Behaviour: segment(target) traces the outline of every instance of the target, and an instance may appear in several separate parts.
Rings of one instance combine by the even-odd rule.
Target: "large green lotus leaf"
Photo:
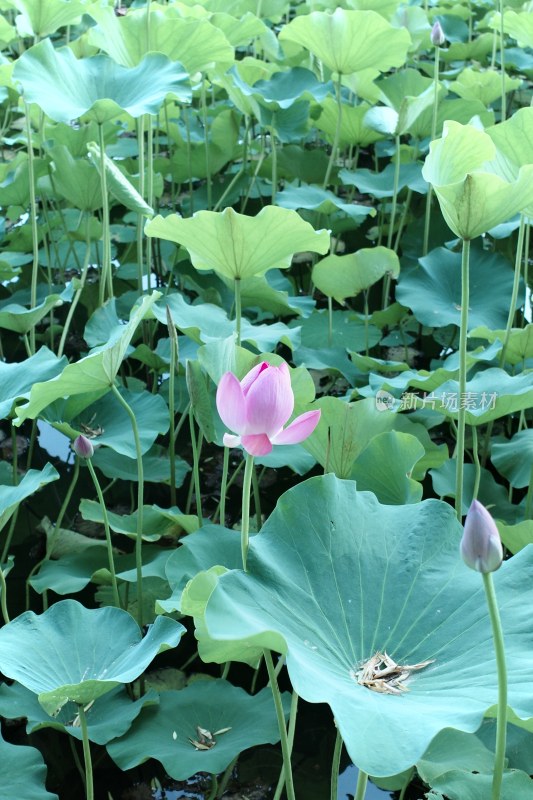
[[[184,532],[189,533],[196,530],[198,523],[197,516],[184,514],[176,507],[163,509],[156,505],[149,506],[145,505],[143,509],[143,539],[147,541],[157,541],[163,537],[177,540]],[[137,532],[137,511],[127,515],[122,515],[109,511],[108,518],[110,527],[113,532],[136,538]],[[80,514],[84,520],[96,523],[103,524],[103,516],[100,504],[95,501],[83,499],[80,504]]]
[[[533,140],[532,128],[533,120],[533,108],[524,108],[519,110],[503,123],[491,127],[486,131],[497,147],[495,160],[502,175],[509,181],[513,181],[518,178],[521,166],[533,163],[532,147],[533,149]],[[533,213],[533,205],[529,205],[523,212],[530,217]]]
[[[396,298],[403,305],[411,309],[419,322],[432,327],[442,327],[452,324],[459,326],[461,318],[461,255],[440,247],[419,260],[420,267],[401,273],[396,290]],[[513,271],[508,261],[500,255],[473,246],[470,255],[469,284],[470,289],[469,310],[469,327],[486,326],[494,330],[505,327],[512,295]]]
[[[37,695],[40,703],[48,713],[52,713],[69,701],[85,705],[101,696],[119,684],[131,682],[143,672],[159,652],[176,646],[185,630],[182,625],[167,617],[158,617],[144,638],[136,622],[130,614],[115,607],[87,609],[75,600],[64,600],[56,603],[40,616],[27,611],[0,629],[0,668],[5,675],[16,680]]]
[[[398,67],[404,64],[411,39],[406,29],[393,27],[374,11],[347,11],[338,7],[332,14],[318,11],[305,15],[298,16],[282,29],[279,38],[281,42],[287,41],[295,42],[308,50],[334,72],[344,74],[350,74],[364,69],[373,68],[383,72],[393,67]]]
[[[383,135],[369,127],[365,122],[365,116],[370,107],[366,102],[356,106],[343,104],[342,109],[340,132],[340,146],[352,145],[366,147],[382,139]],[[314,126],[324,133],[329,143],[333,143],[338,123],[338,104],[334,98],[328,97],[321,104],[321,114]]]
[[[518,488],[528,487],[532,479],[533,457],[533,429],[526,429],[517,433],[508,441],[493,441],[491,448],[491,460],[498,471],[510,482],[511,486]]]
[[[186,219],[174,214],[165,218],[158,216],[146,224],[145,231],[148,236],[154,236],[176,242],[187,248],[194,266],[200,270],[214,270],[229,278],[239,279],[260,275],[273,268],[286,268],[290,266],[292,257],[296,252],[309,251],[325,254],[329,246],[329,234],[326,230],[316,231],[294,211],[266,205],[255,218],[240,214],[228,207],[222,212],[201,211]]]
[[[358,169],[354,172],[346,169],[340,169],[339,177],[345,185],[354,186],[362,193],[372,195],[377,198],[392,197],[393,193],[395,165],[389,164],[382,171],[377,173],[368,169]],[[398,182],[398,189],[400,190],[407,186],[411,189],[420,193],[424,193],[426,186],[421,177],[421,171],[419,163],[407,163],[400,166]]]
[[[533,520],[528,519],[513,525],[508,525],[502,522],[497,522],[498,530],[503,543],[508,550],[514,554],[529,544],[533,543]]]
[[[515,180],[510,181],[499,172],[496,160],[496,146],[488,134],[471,125],[463,125],[449,120],[444,126],[442,138],[432,142],[422,171],[425,179],[432,184],[439,201],[442,213],[448,225],[455,234],[464,239],[472,239],[507,220],[533,203],[533,163],[521,167]]]
[[[10,363],[0,361],[0,419],[10,416],[16,399],[27,399],[34,383],[51,379],[58,375],[66,365],[68,360],[64,357],[59,358],[46,347],[41,347],[34,355],[23,361]]]
[[[34,307],[29,309],[11,299],[4,301],[0,304],[0,327],[21,334],[26,334],[32,329],[49,313],[51,309],[62,305],[66,301],[68,302],[72,296],[72,288],[69,286],[60,294],[54,293],[47,296],[40,303]]]
[[[91,430],[98,432],[92,443],[96,445],[106,445],[118,453],[131,458],[136,458],[136,449],[132,434],[130,417],[114,395],[108,394],[84,410],[82,414],[74,419],[68,420],[57,418],[54,413],[44,412],[42,416],[57,429],[74,439],[80,433],[86,435]],[[146,391],[134,392],[121,388],[120,393],[134,412],[139,430],[139,437],[142,453],[147,452],[154,443],[159,434],[165,434],[169,427],[169,417],[168,408],[162,397]]]
[[[517,41],[519,47],[533,47],[533,12],[529,11],[519,12],[510,9],[505,11],[504,16],[504,31]],[[499,26],[499,14],[496,14],[492,24]]]
[[[75,363],[67,365],[60,375],[47,381],[35,383],[31,390],[29,401],[16,409],[17,418],[14,424],[18,426],[27,418],[34,419],[47,406],[62,397],[79,394],[99,392],[103,394],[109,390],[114,381],[127,350],[139,324],[160,296],[160,292],[154,292],[149,296],[145,296],[139,305],[132,310],[129,322],[118,330],[110,342]]]
[[[466,100],[480,100],[483,104],[488,105],[501,97],[502,85],[501,75],[492,69],[481,71],[467,67],[458,75],[456,79],[450,83],[449,88],[456,94]],[[505,92],[515,91],[520,85],[521,81],[520,78],[512,78],[506,75],[505,78]]]
[[[117,64],[107,56],[102,55],[77,60],[70,48],[54,49],[50,39],[46,39],[25,52],[18,60],[13,71],[13,80],[21,83],[26,101],[36,103],[52,120],[68,123],[72,120],[86,114],[100,124],[119,115],[122,110],[135,117],[157,113],[167,94],[171,93],[183,101],[190,99],[190,90],[183,85],[188,76],[178,64],[157,53],[149,53],[137,67],[129,69]]]
[[[220,576],[205,608],[205,621],[210,637],[216,641],[234,640],[268,646],[277,638],[279,649],[287,654],[287,666],[294,690],[308,702],[329,703],[351,759],[363,770],[378,777],[399,773],[418,761],[439,731],[448,728],[474,732],[497,698],[497,678],[490,623],[480,576],[465,566],[457,552],[462,529],[449,505],[435,500],[404,506],[382,506],[371,493],[357,492],[354,483],[327,475],[308,480],[285,493],[259,535],[251,540],[248,561],[249,573],[233,570]],[[529,690],[527,663],[533,642],[528,596],[533,594],[533,548],[527,548],[507,562],[494,575],[507,649],[509,704],[520,718],[533,717],[533,699]],[[395,695],[375,692],[357,682],[356,671],[378,651],[388,653],[399,665],[434,660],[408,680],[409,691]]]
[[[158,601],[158,605],[165,614],[181,610],[181,597],[187,583],[199,573],[217,565],[231,569],[240,567],[242,563],[241,545],[239,532],[220,526],[209,524],[180,540],[180,546],[170,555],[166,565],[166,574],[172,593],[171,597]]]
[[[312,271],[312,281],[322,293],[341,302],[347,298],[352,297],[369,288],[387,274],[396,278],[400,270],[400,263],[398,257],[394,251],[382,246],[372,248],[362,248],[355,253],[343,256],[330,255],[316,263]]]
[[[269,80],[260,79],[251,86],[242,79],[238,70],[234,68],[231,72],[235,86],[246,96],[252,97],[260,104],[274,111],[282,109],[287,109],[300,99],[313,99],[319,101],[323,99],[334,91],[331,83],[321,83],[311,71],[302,67],[294,67],[286,71],[275,72]]]
[[[75,159],[71,154],[66,146],[61,143],[50,148],[50,154],[53,160],[53,184],[56,191],[78,209],[86,211],[92,211],[102,207],[101,181],[97,169],[86,159]]]
[[[485,800],[491,796],[493,779],[492,771],[480,773],[454,769],[436,778],[432,788],[436,792],[441,792],[445,794],[437,794],[439,798],[444,796],[450,800]],[[500,800],[533,800],[533,781],[528,774],[517,770],[510,770],[503,773],[503,781],[500,796]]]
[[[332,344],[338,349],[360,351],[365,349],[365,330],[364,321],[357,315],[350,311],[337,310],[332,313]],[[301,339],[302,345],[310,350],[320,350],[328,343],[329,317],[327,311],[319,310],[312,313],[307,319],[296,321],[290,325],[301,328]],[[381,331],[374,325],[370,324],[368,327],[369,347],[372,347],[381,340]]]
[[[257,17],[254,13],[246,12],[242,17],[238,18],[224,12],[216,12],[210,16],[210,22],[222,31],[227,39],[233,47],[236,47],[250,44],[252,40],[269,32],[264,22]]]
[[[200,771],[215,774],[222,772],[242,751],[260,744],[275,744],[279,739],[278,727],[270,689],[265,688],[253,696],[224,680],[195,681],[182,690],[162,692],[158,706],[147,709],[122,738],[110,743],[107,748],[110,755],[122,770],[127,770],[142,763],[152,757],[161,762],[170,776],[177,780],[185,780]],[[216,745],[205,750],[195,748],[193,740],[199,740],[198,726],[213,734]],[[289,695],[283,695],[284,709],[287,715],[290,706]]]
[[[149,33],[149,42],[147,38],[147,14],[145,8],[133,10],[121,17],[116,16],[112,7],[102,7],[94,3],[88,12],[98,24],[88,32],[89,42],[107,53],[118,63],[128,67],[136,66],[148,52],[158,52],[182,64],[190,75],[216,67],[226,69],[234,63],[234,51],[223,32],[207,19],[184,18],[175,14],[171,8],[165,9],[155,7],[150,10]]]
[[[41,471],[29,469],[17,486],[0,486],[0,530],[5,526],[20,503],[28,497],[49,483],[59,478],[59,474],[51,464],[47,464]]]
[[[357,459],[351,472],[351,477],[356,480],[359,489],[372,491],[381,503],[396,505],[419,502],[422,498],[423,487],[419,482],[410,477],[415,465],[425,454],[424,448],[417,438],[410,434],[389,431],[376,435]]]
[[[511,330],[506,353],[506,362],[514,366],[521,363],[527,359],[533,358],[533,324],[530,323],[523,328],[512,328]],[[502,349],[505,338],[506,331],[502,329],[498,330],[491,329],[485,326],[481,326],[469,332],[472,337],[484,339],[492,343],[497,343]]]
[[[20,36],[31,36],[42,38],[54,33],[61,27],[72,24],[86,12],[85,4],[76,0],[10,0],[9,4],[13,6],[20,12],[20,17],[16,18],[17,29]]]
[[[502,519],[508,522],[514,522],[517,518],[521,519],[523,515],[521,508],[509,502],[507,489],[501,484],[497,483],[491,472],[482,467],[480,475],[480,483],[478,490],[477,499],[490,509],[493,516],[498,520]],[[430,473],[433,483],[434,491],[441,499],[445,497],[455,498],[456,460],[451,458]],[[476,469],[474,464],[464,464],[463,498],[462,515],[466,515],[471,504],[474,499],[474,493],[476,482]]]
[[[530,373],[524,373],[512,376],[500,368],[490,368],[476,374],[471,380],[467,381],[465,395],[461,397],[458,381],[450,380],[442,384],[425,398],[417,398],[417,407],[435,410],[453,419],[458,419],[458,409],[460,404],[465,405],[466,421],[468,425],[480,425],[530,407],[533,403],[533,381]]]
[[[13,800],[13,798],[23,797],[27,800],[58,800],[58,796],[47,791],[45,784],[47,769],[40,751],[35,748],[26,746],[18,746],[7,742],[0,736],[0,800]]]
[[[99,468],[105,476],[111,479],[119,479],[129,481],[138,481],[138,466],[136,457],[132,459],[119,454],[108,448],[99,448],[95,453],[92,459],[93,465]],[[145,482],[163,483],[170,484],[170,465],[168,452],[159,446],[155,445],[142,457]],[[180,487],[191,468],[187,462],[176,456],[176,487]]]
[[[359,224],[366,216],[376,216],[376,211],[370,206],[343,202],[334,193],[316,186],[296,185],[289,185],[276,195],[277,204],[284,208],[295,209],[306,209],[316,211],[322,214],[331,215],[341,212]]]
[[[103,697],[97,699],[86,711],[89,740],[104,746],[111,740],[124,734],[145,706],[157,704],[158,696],[154,690],[150,690],[139,700],[133,701],[123,687],[119,686],[111,690]],[[0,687],[0,714],[9,719],[27,717],[26,730],[28,734],[44,728],[52,728],[67,732],[81,741],[82,736],[76,704],[67,702],[54,717],[50,715],[43,709],[34,693],[15,681],[11,686],[4,684]]]

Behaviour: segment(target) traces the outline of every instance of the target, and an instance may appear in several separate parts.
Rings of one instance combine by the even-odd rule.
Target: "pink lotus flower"
[[[232,447],[242,445],[246,452],[254,456],[262,456],[270,453],[274,444],[296,444],[307,438],[314,430],[320,419],[320,410],[307,412],[294,419],[288,427],[282,428],[292,414],[294,407],[294,399],[288,367],[284,362],[278,367],[262,362],[247,373],[240,383],[234,373],[228,372],[223,375],[218,385],[216,399],[218,412],[224,424],[238,435],[225,433],[223,439],[225,446]]]

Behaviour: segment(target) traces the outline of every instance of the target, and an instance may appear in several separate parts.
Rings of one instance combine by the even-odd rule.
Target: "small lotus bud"
[[[72,448],[75,453],[81,458],[88,459],[92,457],[94,453],[94,448],[92,443],[86,436],[80,435],[72,442]]]
[[[437,47],[444,45],[445,41],[446,41],[444,32],[438,19],[434,24],[431,31],[431,40],[433,45]]]
[[[475,499],[468,512],[465,522],[463,535],[460,545],[461,555],[467,566],[482,573],[495,572],[501,565],[503,558],[503,549],[499,533],[493,518],[485,507]]]

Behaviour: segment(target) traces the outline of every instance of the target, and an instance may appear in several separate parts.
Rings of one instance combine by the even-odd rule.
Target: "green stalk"
[[[223,468],[221,482],[220,503],[219,507],[220,513],[220,524],[225,527],[226,501],[227,486],[229,465],[229,457],[230,449],[225,445],[223,455]]]
[[[342,116],[342,98],[341,94],[342,82],[342,74],[339,72],[338,80],[335,84],[337,107],[337,119],[333,142],[329,160],[322,188],[326,189],[329,183],[331,174],[336,158],[339,146],[341,132]]]
[[[111,246],[109,216],[109,201],[108,197],[105,158],[105,144],[103,126],[100,122],[98,125],[101,162],[100,172],[102,199],[103,250],[102,261],[102,270],[100,278],[99,295],[99,305],[102,306],[105,300],[106,286],[107,288],[108,297],[113,297],[113,289],[111,259]]]
[[[434,79],[434,99],[432,113],[432,117],[431,136],[430,141],[434,141],[436,137],[436,133],[438,109],[439,73],[440,49],[438,45],[435,48]],[[433,191],[433,186],[429,184],[426,200],[425,218],[422,255],[424,256],[428,253],[431,212],[431,202]]]
[[[37,208],[35,188],[35,173],[33,147],[29,104],[25,102],[25,114],[28,160],[28,170],[30,197],[30,208],[32,235],[32,254],[33,252],[30,302],[33,309],[37,304],[37,281],[39,265],[39,238],[37,222]],[[33,326],[30,333],[30,341],[29,345],[30,355],[35,354],[35,326]]]
[[[144,487],[144,475],[142,457],[142,451],[137,423],[134,412],[123,397],[114,383],[111,388],[115,396],[128,415],[130,420],[135,444],[138,476],[137,519],[135,550],[137,585],[137,619],[139,627],[143,629],[143,603],[142,574],[142,545],[143,523]]]
[[[151,115],[146,114],[147,146],[147,161],[146,200],[148,205],[152,208],[154,201],[154,164],[153,141],[153,121]],[[152,267],[152,237],[146,236],[146,258],[147,280],[147,292],[150,288],[150,278]]]
[[[391,212],[389,222],[389,226],[387,238],[387,248],[392,249],[395,222],[397,206],[397,201],[400,170],[400,137],[399,134],[395,136],[395,146],[396,156],[393,183],[393,191]],[[390,274],[387,274],[383,285],[382,308],[385,309],[388,304],[391,280]]]
[[[358,777],[356,791],[354,796],[354,800],[364,800],[365,795],[368,781],[368,774],[359,769],[358,773]]]
[[[491,572],[482,575],[491,624],[494,643],[498,677],[498,696],[496,742],[495,757],[492,788],[492,800],[499,800],[501,792],[505,757],[507,718],[507,675],[503,634],[498,606]]]
[[[287,800],[295,800],[295,796],[290,757],[290,752],[287,734],[281,696],[277,682],[271,652],[266,649],[263,652],[269,678],[269,685],[273,695],[282,749]]]
[[[533,467],[532,465],[530,476],[530,480],[528,486],[526,498],[525,509],[525,519],[527,520],[531,519],[532,515],[533,497]]]
[[[515,257],[515,264],[512,294],[507,321],[504,341],[499,361],[499,367],[503,369],[516,311],[521,273],[522,258],[526,226],[526,217],[521,213]]]
[[[145,184],[145,162],[144,139],[144,117],[142,114],[137,121],[138,160],[139,176],[139,194],[144,198]],[[144,267],[143,252],[143,240],[144,220],[142,215],[138,215],[137,222],[137,280],[139,293],[142,294],[143,290]]]
[[[501,80],[502,84],[501,91],[501,122],[505,121],[506,117],[506,96],[505,81],[506,77],[505,68],[505,53],[504,30],[504,0],[500,0],[499,4],[500,16],[500,58]]]
[[[249,533],[250,491],[254,457],[247,453],[246,458],[245,471],[243,480],[242,499],[242,512],[241,535],[241,548],[243,567],[244,571],[247,571],[247,559],[249,544]]]
[[[201,94],[200,98],[204,131],[205,159],[207,194],[207,210],[210,210],[212,206],[212,182],[210,170],[209,139],[209,131],[207,111],[207,107],[205,85],[205,77],[202,73],[201,80]]]
[[[331,297],[328,297],[328,347],[332,347],[333,333],[333,301]]]
[[[465,430],[466,410],[461,400],[465,396],[466,388],[467,364],[467,342],[469,295],[469,266],[470,240],[463,238],[461,277],[462,276],[461,310],[459,356],[459,407],[457,428],[456,469],[455,506],[457,517],[461,522],[462,516],[462,506],[464,459]]]
[[[274,124],[275,124],[275,112],[273,112],[272,119],[272,124],[269,129],[270,133],[271,155],[271,170],[272,168],[271,177],[271,204],[275,206],[277,190],[277,155]]]
[[[102,512],[107,548],[109,568],[111,575],[113,591],[114,605],[120,609],[121,605],[117,582],[110,528],[106,505],[98,478],[92,464],[91,459],[87,459],[87,464],[98,498]]]
[[[241,320],[242,316],[241,293],[241,279],[237,276],[234,281],[235,310],[236,326],[237,346],[241,346]]]
[[[221,781],[219,782],[219,786],[216,797],[218,798],[222,798],[226,789],[228,784],[231,777],[239,756],[236,756],[230,763],[224,772]]]
[[[299,696],[293,689],[291,700],[291,704],[288,729],[288,744],[289,754],[291,757],[293,748],[295,731]],[[277,785],[273,800],[280,800],[285,783],[285,777],[284,770],[282,770]]]
[[[233,485],[236,479],[243,468],[245,461],[241,460],[238,464],[231,477],[227,483],[226,488],[226,496],[227,492]],[[213,516],[213,522],[214,524],[221,514],[221,504],[219,501],[219,505]],[[221,518],[221,524],[225,524],[224,523]]]
[[[7,607],[7,589],[5,577],[3,570],[2,563],[0,563],[0,606],[3,620],[6,625],[9,624],[10,620]]]
[[[338,796],[338,787],[340,763],[343,745],[343,740],[337,727],[337,729],[332,764],[330,788],[330,800],[337,800]]]
[[[84,288],[87,276],[90,258],[90,236],[89,215],[86,216],[86,248],[80,281],[80,285],[77,290],[69,309],[60,339],[57,356],[62,357],[66,340],[72,319],[76,308]]]
[[[260,496],[259,481],[257,475],[257,471],[255,467],[252,471],[252,487],[254,498],[254,503],[256,519],[256,528],[259,533],[262,525],[262,520],[261,503]]]
[[[172,507],[176,505],[176,465],[175,442],[175,378],[178,361],[178,341],[176,329],[172,319],[168,305],[166,308],[167,324],[170,340],[169,394],[169,418],[170,424],[169,447],[170,471],[170,498]]]
[[[82,735],[83,748],[85,767],[85,780],[86,800],[94,800],[93,772],[92,767],[92,763],[88,733],[87,722],[84,709],[83,704],[78,704],[78,713]]]
[[[478,443],[477,427],[473,424],[471,428],[473,443],[473,456],[475,467],[475,478],[473,490],[473,500],[477,499],[479,490],[481,475],[481,467],[479,458]]]
[[[196,501],[196,508],[200,528],[203,524],[202,503],[200,487],[199,464],[199,449],[194,426],[194,413],[191,405],[189,412],[189,424],[190,428],[191,444],[193,452],[193,473],[194,489]]]
[[[368,289],[363,290],[364,302],[364,317],[365,315],[364,324],[365,346],[365,356],[368,357],[369,355],[369,304]]]

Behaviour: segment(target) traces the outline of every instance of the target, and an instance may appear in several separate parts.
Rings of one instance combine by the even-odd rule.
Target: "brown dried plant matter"
[[[424,668],[435,661],[432,659],[412,665],[401,665],[395,662],[386,652],[382,653],[378,651],[369,659],[361,665],[357,671],[353,671],[352,675],[359,684],[379,693],[398,695],[409,690],[406,681],[411,677],[411,673]]]

